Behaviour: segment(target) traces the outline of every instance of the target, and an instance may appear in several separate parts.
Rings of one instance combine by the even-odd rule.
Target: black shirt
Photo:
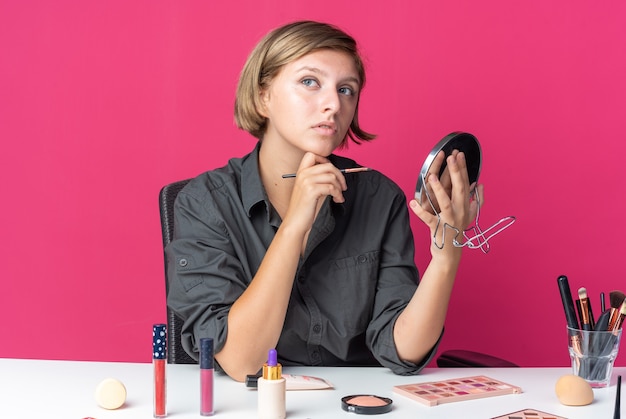
[[[405,196],[397,185],[378,171],[345,174],[347,185],[344,204],[335,204],[329,196],[324,203],[310,232],[304,255],[299,262],[283,329],[276,348],[282,365],[349,366],[384,365],[397,374],[417,374],[435,354],[436,345],[419,365],[399,360],[393,340],[393,328],[395,321],[414,293],[418,283],[418,274],[414,260],[414,245]],[[167,247],[169,288],[168,305],[185,320],[182,334],[183,346],[196,360],[200,338],[213,337],[216,353],[223,347],[227,334],[227,317],[231,306],[251,282],[281,222],[280,218],[267,198],[259,174],[257,145],[253,152],[241,158],[232,158],[227,166],[201,174],[183,189],[176,199],[174,241]],[[338,168],[356,167],[356,162],[332,154],[329,159]]]

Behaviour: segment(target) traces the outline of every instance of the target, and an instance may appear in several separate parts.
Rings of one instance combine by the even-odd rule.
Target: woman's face
[[[297,148],[303,152],[312,152],[321,156],[328,156],[342,143],[353,119],[359,96],[360,79],[353,59],[348,53],[332,50],[319,50],[308,54],[284,66],[272,81],[268,89],[262,92],[263,113],[268,119],[266,131],[262,142],[281,142],[285,145]]]

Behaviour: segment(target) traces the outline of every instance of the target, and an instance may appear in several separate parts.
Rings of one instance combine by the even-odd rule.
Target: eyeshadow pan
[[[429,406],[434,406],[443,403],[447,403],[515,393],[521,393],[523,389],[485,376],[474,376],[440,381],[421,383],[415,383],[404,385],[398,385],[393,387],[393,391],[399,394],[406,396]],[[504,416],[501,418],[513,419],[513,417]],[[535,419],[544,419],[536,416]]]

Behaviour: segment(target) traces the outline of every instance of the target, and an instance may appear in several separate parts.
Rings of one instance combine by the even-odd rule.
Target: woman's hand
[[[445,159],[445,155],[444,151],[440,151],[433,160],[425,177],[424,186],[423,184],[424,192],[421,196],[421,200],[420,205],[425,209],[432,214],[437,214],[440,210],[439,203],[433,190],[427,179],[432,174],[439,175]],[[451,196],[452,185],[449,169],[446,164],[443,171],[439,177],[439,181],[442,185],[448,196]],[[452,151],[452,155],[455,156],[459,153],[456,149]]]
[[[327,196],[331,196],[336,203],[344,202],[343,192],[347,189],[345,177],[327,158],[309,152],[304,155],[298,168],[287,212],[283,221],[300,227],[305,231],[310,230],[321,205]]]
[[[443,153],[438,154],[433,164],[433,168],[426,180],[426,185],[436,210],[439,214],[441,222],[433,211],[427,200],[420,205],[415,199],[410,202],[410,206],[417,216],[430,228],[431,234],[437,244],[436,248],[446,253],[454,251],[453,239],[463,243],[463,232],[476,217],[478,209],[478,202],[483,203],[483,185],[470,185],[464,153],[456,151],[446,158],[447,166],[441,181],[437,176],[443,161]],[[475,193],[478,193],[478,200],[475,199]]]

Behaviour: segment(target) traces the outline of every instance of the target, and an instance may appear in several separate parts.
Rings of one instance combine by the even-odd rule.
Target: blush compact
[[[391,411],[393,401],[389,398],[373,395],[349,395],[351,396],[346,396],[341,399],[341,405],[343,410],[349,412],[366,415],[382,414]]]

